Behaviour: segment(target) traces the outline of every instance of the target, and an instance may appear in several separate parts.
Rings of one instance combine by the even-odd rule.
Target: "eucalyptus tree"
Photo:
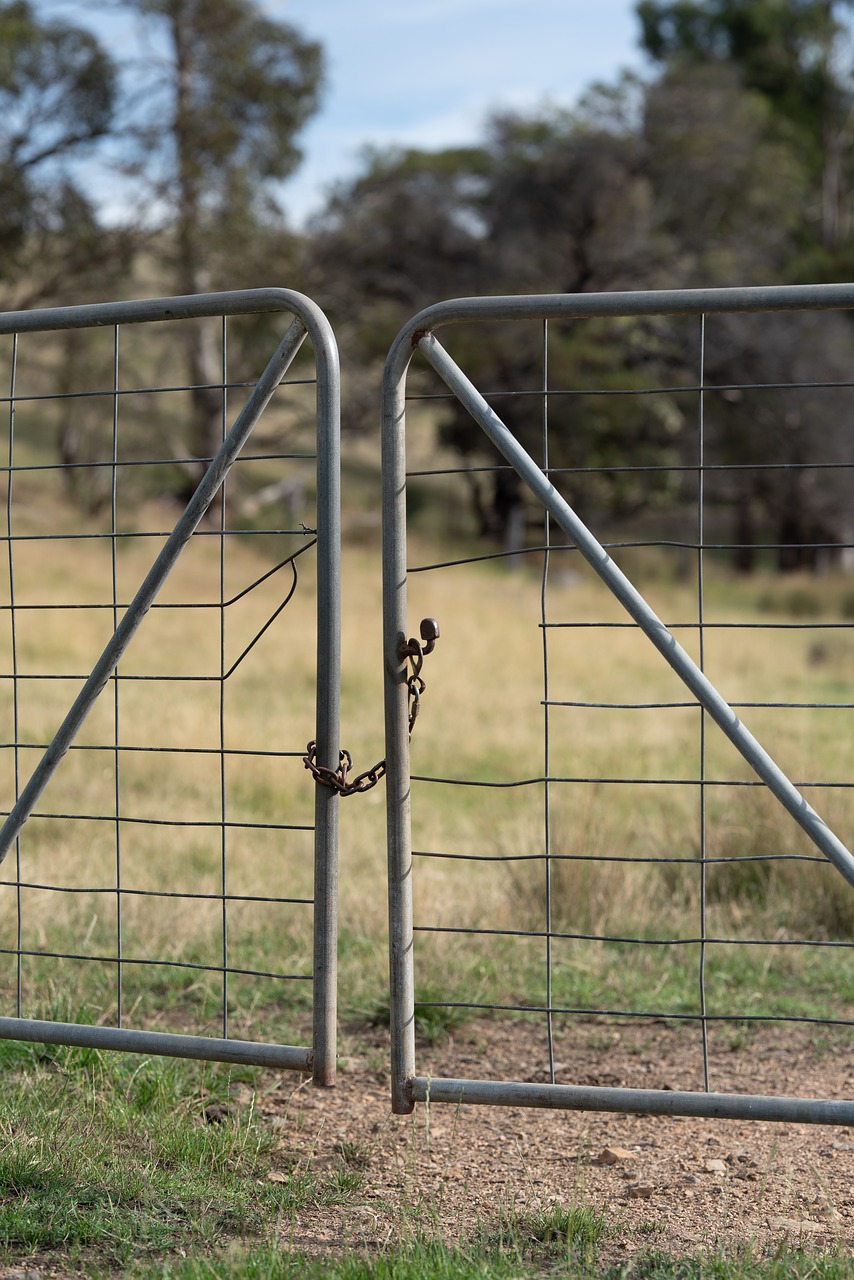
[[[629,287],[648,277],[654,255],[648,183],[643,172],[643,146],[634,109],[621,118],[622,89],[575,113],[551,110],[530,116],[505,113],[494,117],[479,145],[430,153],[413,150],[369,154],[358,177],[335,191],[313,239],[313,290],[344,332],[349,405],[354,385],[374,415],[381,362],[397,329],[420,308],[443,297],[472,293],[568,292]],[[630,448],[656,456],[671,438],[651,401],[617,402],[591,396],[573,400],[571,429],[556,432],[554,466],[565,468],[609,462]],[[521,495],[517,480],[505,467],[483,470],[480,464],[497,460],[493,449],[466,412],[450,399],[437,407],[441,437],[464,461],[476,523],[484,534],[503,542],[517,521]],[[538,395],[542,382],[541,336],[535,326],[500,325],[454,332],[452,350],[479,386]],[[624,349],[625,327],[605,322],[592,326],[552,326],[551,375],[589,388],[615,377]],[[636,486],[617,469],[580,487],[567,471],[562,482],[578,501],[610,511],[630,509],[639,499]],[[500,411],[525,444],[533,445],[542,434],[538,400],[522,396],[501,398]],[[643,379],[639,365],[628,377]],[[562,401],[555,419],[569,411]]]
[[[854,190],[854,57],[851,0],[642,0],[637,7],[644,47],[661,69],[648,94],[645,122],[656,201],[691,284],[727,284],[851,278],[854,261],[852,197]],[[832,314],[801,317],[732,318],[715,321],[706,354],[706,374],[731,391],[708,399],[707,443],[725,467],[711,476],[706,496],[727,510],[734,524],[735,563],[746,571],[757,563],[749,545],[758,539],[777,544],[779,569],[814,567],[823,557],[814,546],[850,542],[850,467],[844,393],[833,384],[846,382],[854,349],[851,323]],[[845,462],[838,470],[821,473],[802,465],[811,457]],[[762,390],[802,379],[823,390]],[[771,457],[788,468],[770,472],[760,464]]]
[[[134,99],[129,110],[133,146],[129,172],[163,230],[157,240],[157,255],[175,292],[191,293],[252,283],[264,249],[265,281],[270,279],[269,235],[285,226],[277,195],[279,184],[291,174],[301,159],[297,136],[318,106],[322,77],[322,49],[287,23],[274,20],[253,0],[122,0],[122,6],[140,20],[140,40],[149,49],[134,76]],[[186,371],[194,402],[190,450],[201,459],[210,456],[219,440],[220,398],[210,385],[219,379],[212,327],[201,322],[186,326]],[[200,467],[189,467],[188,486],[196,482]],[[274,277],[280,278],[281,264],[276,263]]]
[[[714,64],[735,69],[744,87],[761,96],[771,108],[780,136],[798,150],[801,161],[811,173],[816,195],[808,210],[807,224],[815,240],[830,254],[851,235],[852,143],[854,139],[854,54],[851,27],[852,0],[643,0],[637,5],[642,46],[660,66]]]
[[[86,194],[79,164],[112,129],[117,93],[117,73],[113,62],[94,34],[63,20],[45,18],[29,0],[8,0],[0,5],[0,182],[4,194],[0,210],[0,279],[8,302],[26,306],[46,297],[54,299],[84,287],[93,265],[102,270],[115,251],[114,237],[102,234],[94,204]]]

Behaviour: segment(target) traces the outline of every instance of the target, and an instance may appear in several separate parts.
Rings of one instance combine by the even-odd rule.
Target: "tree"
[[[851,324],[842,313],[832,312],[713,316],[707,323],[705,350],[705,415],[706,461],[711,464],[706,477],[706,500],[711,523],[720,526],[721,512],[731,527],[734,567],[746,573],[758,566],[757,543],[775,548],[768,561],[781,571],[814,570],[838,558],[838,546],[852,541],[850,470],[854,454],[848,423],[849,375],[854,348]]]
[[[495,115],[480,145],[455,151],[371,153],[362,174],[335,193],[312,246],[315,294],[347,323],[346,357],[376,400],[376,368],[399,326],[419,308],[442,297],[470,293],[580,292],[779,282],[792,279],[824,236],[837,270],[845,248],[842,194],[833,219],[826,204],[830,140],[844,137],[843,109],[851,98],[842,52],[841,2],[813,0],[648,0],[639,6],[646,47],[662,65],[651,82],[627,76],[614,86],[595,86],[575,110]],[[668,318],[637,317],[549,325],[549,382],[572,393],[550,397],[550,476],[583,515],[613,528],[622,519],[650,519],[658,528],[692,498],[692,469],[696,464],[696,394],[677,391],[697,384],[697,331]],[[739,318],[710,326],[706,378],[736,391],[707,397],[707,440],[720,466],[706,485],[716,523],[736,521],[734,544],[762,538],[781,545],[780,569],[813,562],[796,551],[796,544],[847,539],[845,473],[826,481],[824,512],[814,474],[802,469],[804,430],[820,436],[829,454],[843,443],[834,425],[840,406],[831,394],[765,393],[758,383],[839,382],[852,345],[847,321],[827,316],[782,324]],[[535,457],[542,437],[542,335],[531,326],[507,324],[453,330],[450,351],[483,392],[496,393],[495,409]],[[452,399],[436,403],[440,437],[462,457],[480,531],[504,543],[522,504],[520,485],[464,410]],[[784,466],[772,473],[760,463],[774,453]]]
[[[527,116],[500,113],[489,124],[490,184],[483,214],[497,286],[523,291],[572,292],[629,287],[648,266],[649,201],[637,130],[602,120],[590,112],[575,113],[559,111]]]
[[[627,97],[637,98],[636,85],[627,83],[612,93],[591,99],[580,113],[546,112],[532,116],[496,115],[481,146],[432,153],[411,150],[368,154],[364,172],[334,193],[313,243],[314,292],[332,315],[343,342],[351,423],[354,382],[375,415],[379,371],[393,335],[416,310],[443,297],[469,293],[570,292],[635,286],[649,271],[652,256],[649,184],[643,172],[643,145],[636,108],[627,109]],[[610,401],[587,397],[573,401],[571,430],[559,433],[555,466],[612,461],[629,442],[646,455],[671,446],[670,431],[649,399],[616,411]],[[466,371],[484,388],[538,394],[542,382],[541,336],[529,326],[504,325],[453,334],[453,351]],[[614,378],[624,351],[625,327],[602,321],[598,326],[553,326],[552,371],[583,389]],[[505,543],[522,499],[517,478],[504,467],[484,473],[467,469],[474,512],[483,533]],[[466,460],[496,462],[498,457],[467,413],[451,401],[441,408],[440,437]],[[637,484],[616,472],[585,484],[582,500],[595,508],[628,510],[638,499]],[[540,436],[539,401],[502,397],[499,412],[528,445]]]
[[[306,248],[305,289],[323,306],[337,331],[347,403],[346,425],[351,429],[370,430],[375,423],[380,381],[387,350],[399,328],[412,314],[442,297],[479,292],[490,287],[483,265],[484,234],[481,212],[488,159],[481,146],[435,152],[398,148],[365,152],[363,170],[354,180],[338,185],[316,223]]]
[[[0,214],[0,277],[10,302],[25,307],[46,296],[54,300],[79,288],[87,276],[115,258],[115,238],[95,235],[97,216],[74,174],[74,166],[112,127],[116,97],[116,68],[93,34],[59,20],[43,21],[29,0],[10,0],[0,4],[0,181],[4,193]]]
[[[643,0],[638,6],[644,48],[663,67],[646,100],[646,130],[650,148],[650,173],[666,229],[681,252],[689,283],[728,283],[850,278],[854,257],[850,206],[854,175],[851,154],[854,99],[849,0]],[[732,317],[716,320],[706,352],[707,378],[732,390],[708,398],[707,441],[724,470],[711,472],[706,496],[732,519],[735,566],[747,572],[756,564],[750,545],[760,539],[778,546],[778,569],[813,568],[828,556],[813,546],[851,541],[848,469],[821,472],[804,467],[809,442],[810,456],[849,459],[842,394],[833,384],[845,382],[852,352],[851,322],[832,314],[807,317]],[[825,389],[780,392],[760,388],[802,379]],[[771,455],[781,467],[769,471],[760,464]]]
[[[125,275],[131,256],[131,240],[121,228],[105,228],[91,199],[86,195],[79,166],[114,127],[117,92],[117,69],[94,35],[61,20],[45,20],[28,0],[0,2],[0,181],[4,193],[0,212],[0,283],[5,307],[26,309],[40,304],[87,301],[96,289],[101,297],[106,282],[118,283]],[[58,453],[65,463],[78,463],[93,443],[88,429],[89,401],[68,397],[56,422]],[[75,367],[80,367],[81,332],[70,332],[57,337],[56,390],[68,391]],[[91,482],[98,470],[68,466],[63,473],[72,496],[91,506],[95,500]]]
[[[687,67],[678,61],[647,89],[642,122],[645,173],[651,188],[652,215],[665,265],[662,283],[679,287],[772,282],[788,276],[788,266],[801,249],[804,217],[810,198],[810,182],[803,157],[773,128],[772,111],[765,97],[741,84],[736,68],[727,63],[708,63]]]
[[[321,80],[321,50],[318,44],[304,39],[292,26],[272,20],[251,0],[125,0],[126,6],[140,16],[164,57],[153,70],[133,131],[137,140],[136,177],[146,188],[148,201],[164,211],[165,236],[161,238],[176,292],[191,293],[235,285],[235,269],[245,271],[252,244],[265,237],[280,215],[274,189],[299,163],[298,133],[317,107]],[[210,388],[219,378],[212,327],[202,322],[186,326],[186,366],[193,407],[191,450],[200,460],[211,456],[219,441],[221,404],[219,394]],[[192,489],[204,465],[191,467],[186,486]]]
[[[482,282],[481,253],[484,231],[482,209],[490,160],[481,146],[427,152],[416,149],[367,150],[363,170],[353,181],[340,184],[333,192],[313,234],[311,252],[314,273],[342,313],[369,298],[374,304],[380,299],[396,311],[393,331],[379,338],[386,348],[398,326],[413,310],[429,304],[450,287],[458,293],[478,288]]]
[[[665,66],[711,64],[736,68],[744,87],[762,96],[774,112],[780,134],[796,147],[820,194],[816,206],[821,212],[813,234],[827,250],[839,245],[850,233],[850,190],[852,175],[848,158],[852,136],[852,109],[854,102],[851,53],[845,19],[853,0],[643,0],[636,6],[642,29],[641,44],[654,59]]]

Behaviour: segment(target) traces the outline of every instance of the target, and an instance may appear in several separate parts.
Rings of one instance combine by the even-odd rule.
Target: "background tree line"
[[[113,0],[147,35],[129,76],[90,33],[42,16],[32,0],[0,2],[0,286],[9,307],[131,293],[143,264],[155,261],[158,284],[177,293],[279,282],[306,290],[327,310],[342,343],[351,429],[373,427],[381,362],[396,331],[414,311],[444,297],[478,293],[567,292],[851,279],[854,268],[854,90],[850,0],[640,0],[636,14],[651,73],[591,88],[574,110],[547,109],[528,115],[497,112],[472,146],[440,151],[390,150],[367,153],[358,176],[333,190],[321,215],[299,235],[288,226],[279,186],[299,162],[299,131],[321,100],[323,51],[293,28],[267,18],[253,0]],[[750,466],[772,454],[781,461],[801,462],[807,437],[830,457],[845,457],[847,430],[840,389],[826,386],[792,394],[743,390],[745,384],[834,383],[850,377],[854,332],[847,318],[827,313],[796,320],[738,317],[718,325],[706,355],[706,379],[731,390],[709,400],[707,430],[716,457],[731,465],[709,478],[710,499],[731,515],[737,567],[752,568],[749,542],[778,542],[780,568],[809,567],[816,555],[799,544],[851,541],[847,471],[820,478],[801,470],[771,472]],[[552,377],[583,392],[571,402],[571,430],[554,432],[553,466],[565,469],[562,486],[580,509],[617,521],[653,504],[663,512],[679,503],[691,454],[688,396],[594,396],[607,387],[690,386],[696,382],[696,352],[677,325],[647,319],[561,326],[552,334]],[[490,389],[537,390],[539,337],[497,325],[494,334],[461,335],[454,350],[471,376]],[[219,427],[211,330],[202,324],[185,332],[184,368],[194,394],[181,485],[192,486]],[[483,534],[502,539],[519,497],[506,472],[471,472],[472,502]],[[111,157],[126,214],[106,216],[87,188],[86,165],[94,155]],[[441,422],[442,439],[464,459],[491,461],[490,449],[467,416],[448,408]],[[521,400],[503,402],[502,411],[524,440],[540,429]],[[81,445],[72,429],[59,444],[69,459]],[[572,473],[582,467],[613,468],[581,483]],[[616,469],[626,461],[651,469],[644,474]]]

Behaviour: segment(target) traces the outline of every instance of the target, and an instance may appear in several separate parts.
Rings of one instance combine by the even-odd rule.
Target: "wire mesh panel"
[[[337,839],[335,795],[313,784],[303,765],[306,738],[314,737],[319,762],[337,762],[339,630],[338,364],[334,338],[314,303],[290,290],[266,289],[0,315],[0,375],[4,389],[1,690],[5,724],[0,761],[7,816],[1,835],[0,948],[6,957],[1,1036],[313,1070],[318,1084],[334,1080]]]
[[[383,399],[384,565],[393,1103],[399,1113],[424,1100],[852,1123],[854,1113],[844,1056],[835,1098],[781,1096],[756,1084],[774,1077],[764,1067],[797,1034],[848,1046],[854,1018],[854,861],[844,840],[852,832],[852,545],[854,288],[817,287],[457,300],[423,311],[399,335],[387,361]],[[416,1033],[478,1015],[527,1023],[526,1058],[515,1081],[470,1071],[471,1054],[453,1076],[428,1076],[416,1068]],[[449,554],[439,556],[406,527],[428,487],[446,504]],[[664,1025],[680,1045],[680,1078],[650,1089],[643,1036]],[[442,636],[429,658],[408,635],[407,594],[441,623]],[[407,472],[406,437],[431,433],[454,450]],[[637,1044],[636,1064],[626,1080],[609,1080],[606,1050],[623,1036]],[[573,1049],[599,1036],[605,1061],[593,1079],[573,1077]],[[751,1079],[734,1079],[727,1055],[746,1036],[756,1046]]]

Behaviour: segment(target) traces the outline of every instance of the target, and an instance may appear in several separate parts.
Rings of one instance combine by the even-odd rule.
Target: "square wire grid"
[[[42,331],[21,331],[21,317],[4,317],[5,453],[2,691],[9,730],[2,748],[6,812],[29,779],[96,661],[133,610],[138,627],[12,847],[1,888],[2,951],[8,958],[3,1035],[310,1068],[330,1023],[328,979],[334,996],[335,915],[325,910],[335,883],[335,829],[323,797],[318,830],[315,790],[302,763],[307,738],[318,735],[315,702],[318,637],[316,582],[337,574],[337,524],[318,526],[337,490],[337,389],[334,344],[314,307],[302,314],[300,295],[270,291],[76,309],[82,324],[64,312],[26,318]],[[212,465],[200,440],[220,457],[238,428],[244,422],[248,438],[194,532],[189,526],[152,604],[137,605],[155,564],[161,563]],[[315,914],[329,926],[319,943],[324,979],[312,1034]],[[309,329],[324,387],[310,359],[290,364]],[[281,1043],[285,1029],[310,1046],[293,1050]],[[267,406],[260,405],[258,375],[270,380]],[[328,1075],[330,1046],[324,1043],[320,1072]],[[337,582],[324,604],[335,614]]]
[[[506,504],[510,468],[498,457],[482,467],[408,463],[407,486],[443,492],[459,554],[423,557],[417,531],[407,567],[410,599],[444,623],[413,739],[411,865],[395,797],[407,794],[408,751],[391,731],[389,751],[401,768],[390,789],[390,852],[396,1108],[424,1099],[851,1121],[850,1104],[746,1096],[774,1092],[773,1053],[797,1036],[846,1035],[854,1013],[854,890],[796,825],[581,557],[569,537],[517,485],[513,543],[485,556],[460,517],[466,487],[491,480]],[[479,389],[490,411],[508,423],[559,494],[567,498],[737,714],[839,834],[851,831],[851,617],[849,496],[854,464],[850,319],[837,313],[732,316],[724,292],[703,308],[687,294],[670,294],[661,310],[697,313],[649,320],[656,295],[622,295],[605,303],[619,322],[559,317],[580,301],[555,299],[537,322],[537,298],[515,300],[540,335],[538,371],[514,392]],[[428,1035],[477,1014],[528,1021],[530,1054],[511,1083],[484,1062],[452,1079],[427,1078],[415,1068],[414,1028]],[[661,1025],[679,1040],[695,1035],[694,1065],[660,1092],[649,1088],[643,1046]],[[439,421],[446,435],[463,430],[440,383],[419,394],[413,377],[406,430],[412,454]],[[599,381],[562,382],[567,347],[584,325],[611,342],[612,363],[599,359]],[[473,317],[449,303],[417,318],[413,339],[446,378],[444,357],[431,357],[432,326]],[[729,1047],[752,1035],[761,1064],[750,1081],[733,1078]],[[609,1079],[609,1051],[624,1037],[637,1041],[636,1070]],[[386,391],[386,455],[394,459],[402,406],[390,379]],[[400,529],[391,516],[386,529],[387,585],[397,581]],[[599,1071],[579,1081],[573,1067],[597,1039],[604,1053]],[[463,370],[476,345],[451,330],[446,345]],[[620,423],[636,433],[634,458],[619,460]],[[667,355],[638,362],[640,335]],[[644,458],[642,421],[660,426]],[[494,313],[513,319],[513,300],[498,299]],[[813,292],[801,306],[840,305]],[[406,930],[409,865],[414,905]],[[468,302],[489,320],[489,299]],[[513,338],[530,355],[520,320]],[[530,630],[523,643],[517,618],[524,612]],[[392,462],[386,499],[399,482]],[[387,647],[400,623],[387,619]]]

